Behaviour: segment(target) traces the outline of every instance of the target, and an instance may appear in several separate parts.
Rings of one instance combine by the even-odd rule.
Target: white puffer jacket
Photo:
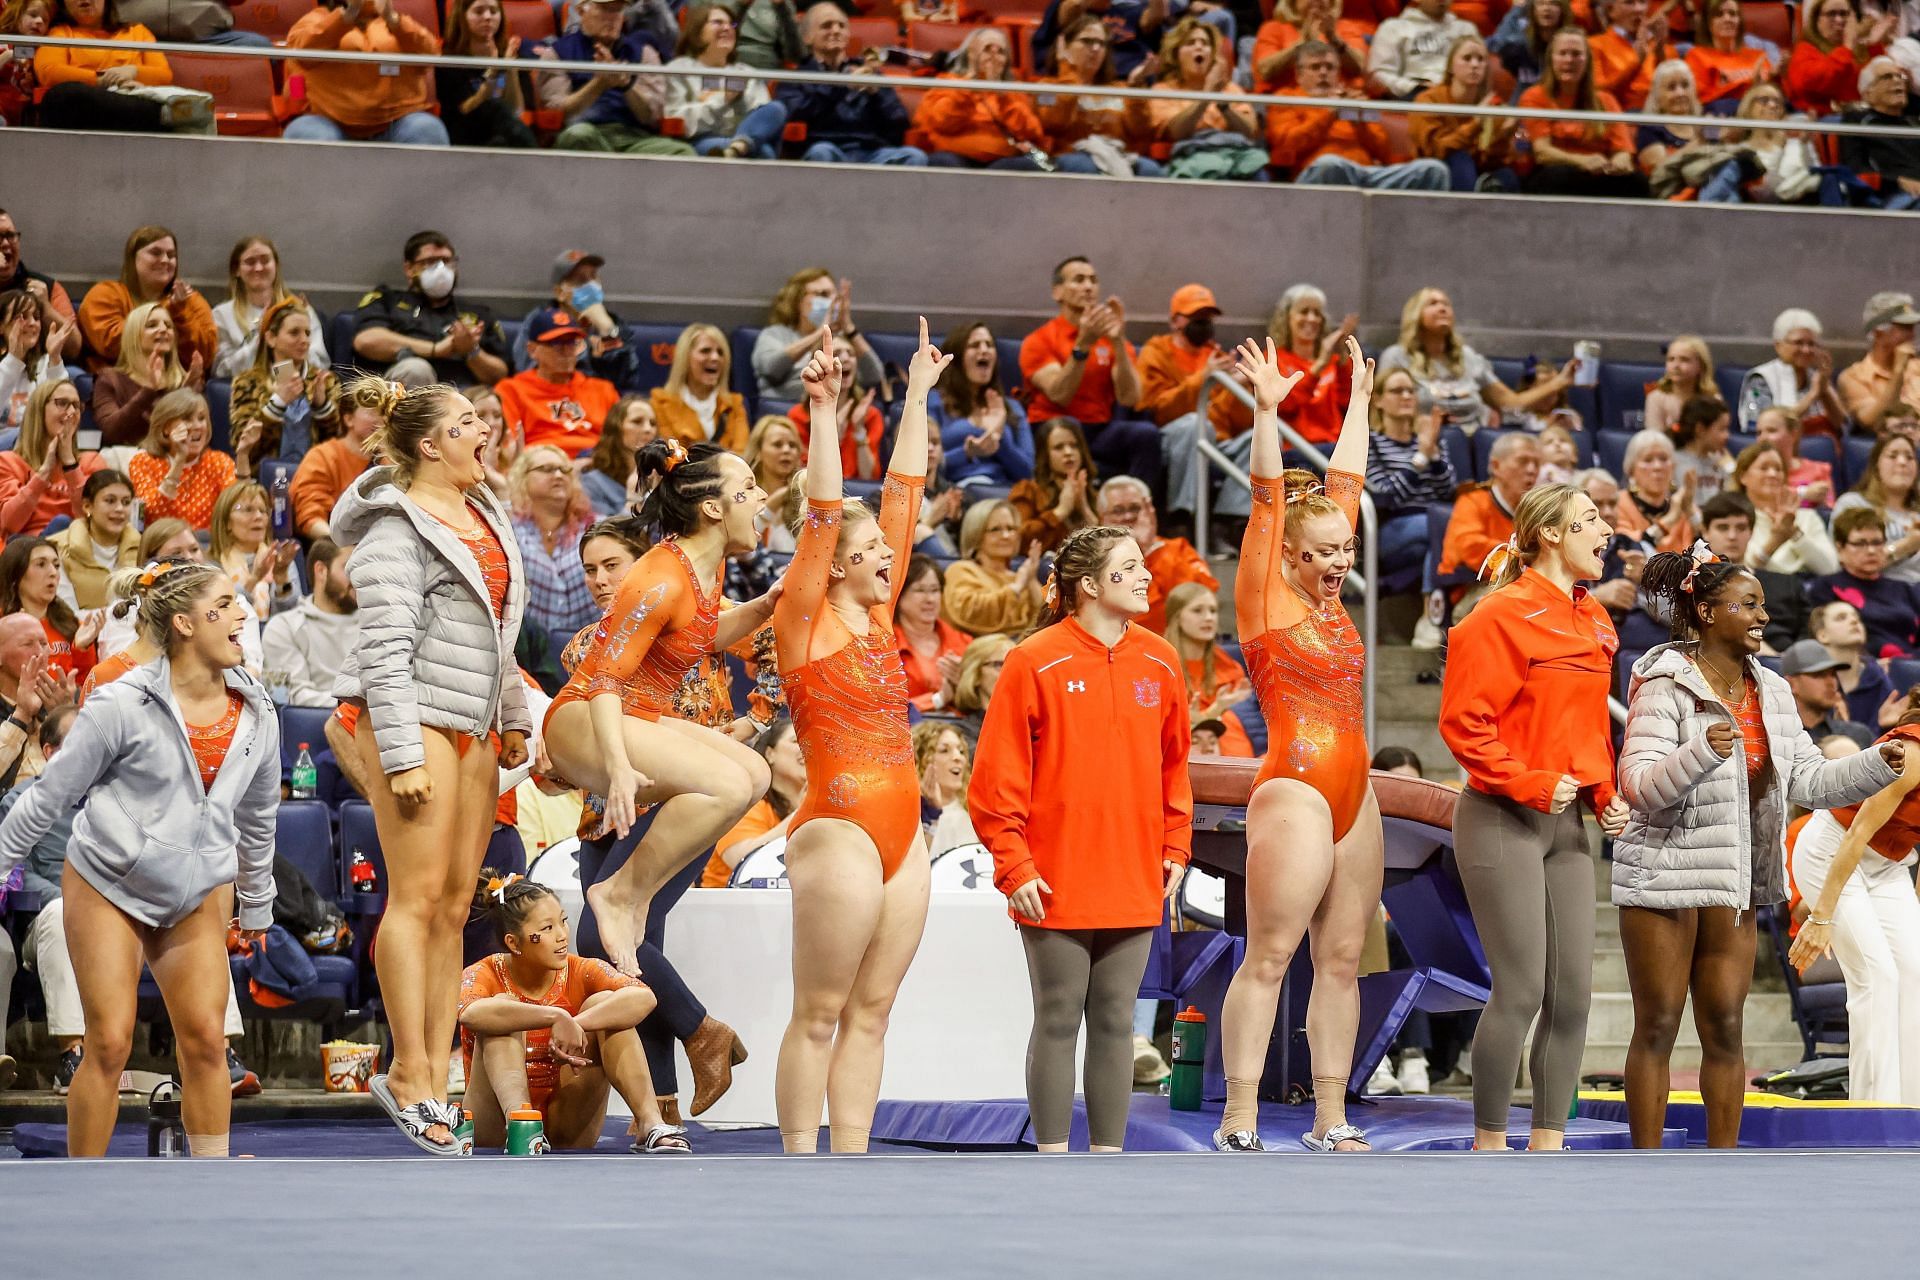
[[[1769,764],[1759,777],[1759,794],[1749,793],[1744,744],[1736,723],[1733,751],[1724,761],[1706,744],[1706,728],[1713,723],[1733,723],[1732,715],[1689,660],[1694,645],[1670,643],[1651,650],[1634,665],[1626,737],[1618,767],[1620,790],[1632,810],[1628,825],[1613,847],[1612,900],[1616,905],[1664,909],[1719,906],[1741,910],[1786,899],[1783,838],[1789,804],[1823,810],[1863,801],[1897,776],[1876,750],[1833,762],[1825,759],[1804,730],[1785,680],[1750,657],[1747,668],[1757,685],[1768,741]]]
[[[479,565],[452,530],[409,500],[393,482],[391,467],[370,468],[343,492],[329,520],[336,541],[353,545],[347,572],[358,596],[359,631],[333,687],[338,698],[364,700],[384,771],[390,775],[425,763],[420,727],[425,724],[484,738],[492,729],[532,731],[514,652],[527,594],[525,572],[506,508],[487,486],[477,486],[467,494],[499,539],[512,571],[504,615],[496,624]]]

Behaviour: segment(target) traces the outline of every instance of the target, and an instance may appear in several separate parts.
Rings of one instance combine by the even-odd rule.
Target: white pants
[[[1842,889],[1833,914],[1832,949],[1847,983],[1850,1057],[1849,1095],[1851,1100],[1920,1105],[1920,902],[1905,867],[1869,849]],[[1793,874],[1802,897],[1810,904],[1819,899],[1845,830],[1828,812],[1817,812],[1803,830],[1794,850]]]
[[[47,1010],[48,1035],[56,1041],[84,1037],[85,1024],[82,1006],[64,929],[64,898],[57,898],[44,906],[28,927],[22,959],[25,967],[38,973]],[[230,983],[223,1032],[230,1040],[242,1036],[243,1028],[236,992]]]

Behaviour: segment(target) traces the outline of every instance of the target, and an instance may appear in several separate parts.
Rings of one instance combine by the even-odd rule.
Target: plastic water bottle
[[[277,539],[287,539],[294,535],[290,516],[289,477],[285,469],[281,468],[276,471],[270,484],[270,504],[272,534]]]
[[[1203,1082],[1208,1032],[1207,1017],[1190,1004],[1186,1009],[1175,1016],[1172,1034],[1173,1057],[1169,1096],[1170,1109],[1193,1111],[1201,1109],[1203,1098]]]
[[[154,1089],[149,1097],[148,1152],[149,1157],[186,1157],[190,1155],[186,1133],[182,1120],[180,1088],[174,1081],[166,1080]]]
[[[349,872],[349,876],[353,892],[357,894],[373,894],[378,892],[377,875],[376,869],[360,848],[356,847],[352,850]]]
[[[299,743],[299,751],[290,773],[290,790],[292,798],[297,800],[314,799],[317,793],[317,771],[309,751],[309,743]]]

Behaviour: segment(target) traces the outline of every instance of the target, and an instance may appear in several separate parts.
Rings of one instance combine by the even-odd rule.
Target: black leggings
[[[707,1016],[707,1009],[676,971],[661,949],[667,915],[697,880],[707,861],[705,852],[671,878],[652,898],[643,941],[635,951],[643,981],[656,998],[656,1010],[637,1027],[657,1095],[666,1096],[678,1093],[675,1042],[692,1036]],[[620,869],[649,828],[656,810],[641,816],[623,840],[609,835],[581,842],[579,853],[580,881],[584,889],[605,879]],[[583,912],[577,950],[583,955],[606,958],[590,904]]]
[[[1037,1144],[1065,1143],[1069,1138],[1074,1090],[1074,1052],[1083,1018],[1087,1026],[1082,1076],[1091,1145],[1119,1148],[1125,1139],[1133,1080],[1132,1016],[1148,960],[1153,929],[1060,930],[1023,925],[1019,927],[1028,962],[1035,1014],[1026,1067],[1032,1128]]]
[[[159,102],[78,82],[64,82],[48,89],[40,105],[40,121],[46,128],[153,133],[166,131]]]

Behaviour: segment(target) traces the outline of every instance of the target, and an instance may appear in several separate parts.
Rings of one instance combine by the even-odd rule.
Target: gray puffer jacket
[[[1736,723],[1731,757],[1723,760],[1707,745],[1706,728],[1713,723],[1734,723],[1732,715],[1689,660],[1693,645],[1672,643],[1650,650],[1633,667],[1626,737],[1618,765],[1619,789],[1631,808],[1628,826],[1613,847],[1612,900],[1615,904],[1666,910],[1716,906],[1741,910],[1786,899],[1783,838],[1789,804],[1822,810],[1862,801],[1890,783],[1897,776],[1876,750],[1833,762],[1826,760],[1803,729],[1786,681],[1750,657],[1747,666],[1759,689],[1770,761],[1759,777],[1759,794],[1749,793],[1744,744]]]
[[[329,522],[336,541],[353,545],[348,574],[358,596],[359,633],[333,686],[337,697],[364,700],[384,772],[392,774],[424,764],[422,724],[484,738],[492,729],[532,731],[524,690],[514,655],[528,588],[507,509],[486,485],[477,486],[467,495],[500,540],[512,572],[503,618],[495,623],[480,566],[452,529],[408,499],[393,481],[391,467],[370,468],[341,494]]]

